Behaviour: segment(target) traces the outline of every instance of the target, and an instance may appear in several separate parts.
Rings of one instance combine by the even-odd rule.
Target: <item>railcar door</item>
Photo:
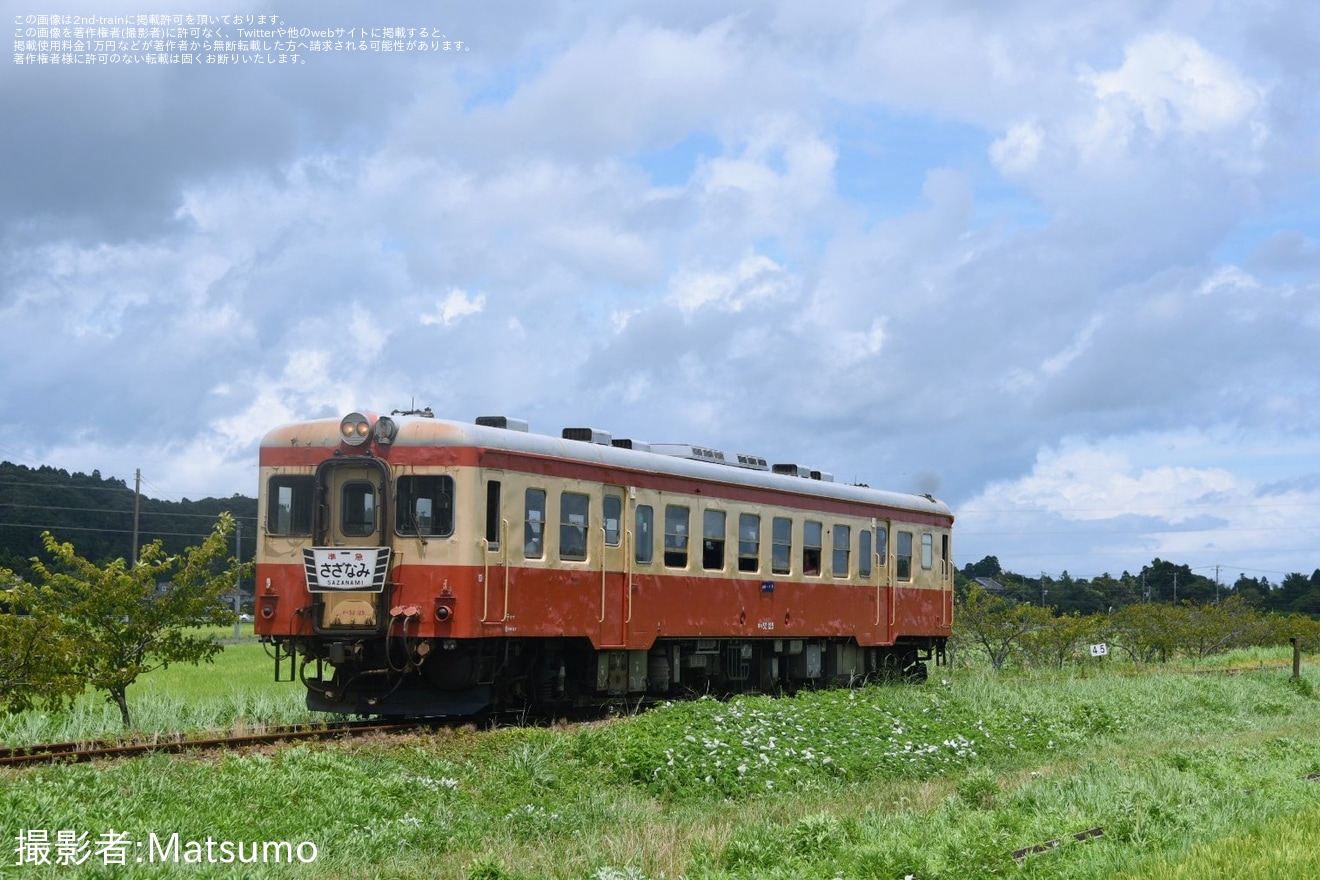
[[[893,558],[890,549],[890,530],[888,520],[878,520],[875,524],[876,582],[876,619],[878,640],[880,644],[891,644],[893,640],[893,628],[895,623],[893,565]]]
[[[340,632],[352,630],[376,630],[383,619],[383,591],[389,564],[389,550],[386,539],[386,471],[378,461],[366,460],[345,462],[337,461],[323,465],[318,475],[320,498],[317,520],[317,546],[304,552],[309,587],[319,600],[315,603],[316,629],[325,632]]]
[[[630,578],[628,568],[629,550],[624,518],[626,492],[621,486],[604,486],[602,499],[601,544],[601,578],[599,648],[621,648],[627,644],[627,626],[631,617]]]
[[[508,534],[510,528],[501,502],[503,471],[488,470],[484,472],[485,492],[485,519],[483,571],[481,575],[483,595],[483,612],[481,620],[486,624],[501,624],[510,618],[510,582]]]

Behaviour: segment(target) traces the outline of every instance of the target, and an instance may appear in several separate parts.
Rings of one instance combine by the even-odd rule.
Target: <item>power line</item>
[[[122,529],[61,525],[18,523],[0,523],[0,528],[26,528],[43,529],[49,531],[74,531],[119,534],[133,534],[133,529]],[[156,536],[181,537],[208,537],[210,533],[163,532],[154,530],[146,530],[149,535]]]
[[[0,509],[8,508],[16,510],[37,510],[98,513],[121,515],[130,513],[131,511],[106,508],[95,508],[13,504],[0,501]],[[218,514],[191,513],[184,513],[169,511],[162,511],[142,510],[139,515],[144,516],[214,519]],[[254,522],[258,519],[254,516],[240,516],[230,511],[222,511],[231,513],[234,518]]]

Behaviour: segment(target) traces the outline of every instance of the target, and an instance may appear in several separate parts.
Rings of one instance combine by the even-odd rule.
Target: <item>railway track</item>
[[[435,728],[435,721],[394,722],[386,723],[366,721],[316,725],[295,725],[269,728],[263,731],[239,734],[207,735],[167,734],[139,740],[130,740],[52,743],[0,748],[0,766],[19,766],[48,763],[75,763],[121,757],[130,757],[153,753],[177,753],[193,751],[225,750],[303,740],[343,739],[377,733],[397,733]]]

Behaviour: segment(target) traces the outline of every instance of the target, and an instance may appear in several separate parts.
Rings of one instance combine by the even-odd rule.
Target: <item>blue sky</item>
[[[267,429],[289,419],[425,405],[453,419],[508,413],[547,433],[582,424],[653,442],[690,442],[805,464],[880,487],[936,493],[956,510],[959,563],[994,554],[1011,570],[1082,576],[1137,570],[1157,556],[1232,578],[1320,568],[1320,209],[1320,6],[1266,2],[1116,2],[1065,9],[1048,2],[721,3],[695,2],[389,4],[287,2],[278,13],[293,26],[435,27],[465,47],[451,52],[303,54],[298,65],[44,65],[20,32],[0,75],[0,294],[8,351],[0,366],[0,458],[130,478],[137,467],[164,498],[255,493],[256,444]],[[141,10],[91,2],[68,12],[136,16]],[[207,9],[167,0],[153,11],[195,15]],[[36,10],[0,0],[8,24]]]

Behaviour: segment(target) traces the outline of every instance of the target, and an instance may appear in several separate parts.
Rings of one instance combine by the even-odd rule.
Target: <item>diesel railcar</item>
[[[312,710],[379,716],[453,716],[524,706],[545,709],[711,692],[774,691],[843,685],[882,675],[924,679],[929,661],[942,662],[953,616],[952,512],[937,499],[836,483],[828,473],[694,445],[639,443],[591,429],[566,429],[558,436],[531,433],[521,420],[495,416],[469,423],[396,412],[388,416],[364,412],[282,426],[266,434],[260,449],[260,531],[256,561],[255,629],[276,655],[276,677],[301,679]]]

